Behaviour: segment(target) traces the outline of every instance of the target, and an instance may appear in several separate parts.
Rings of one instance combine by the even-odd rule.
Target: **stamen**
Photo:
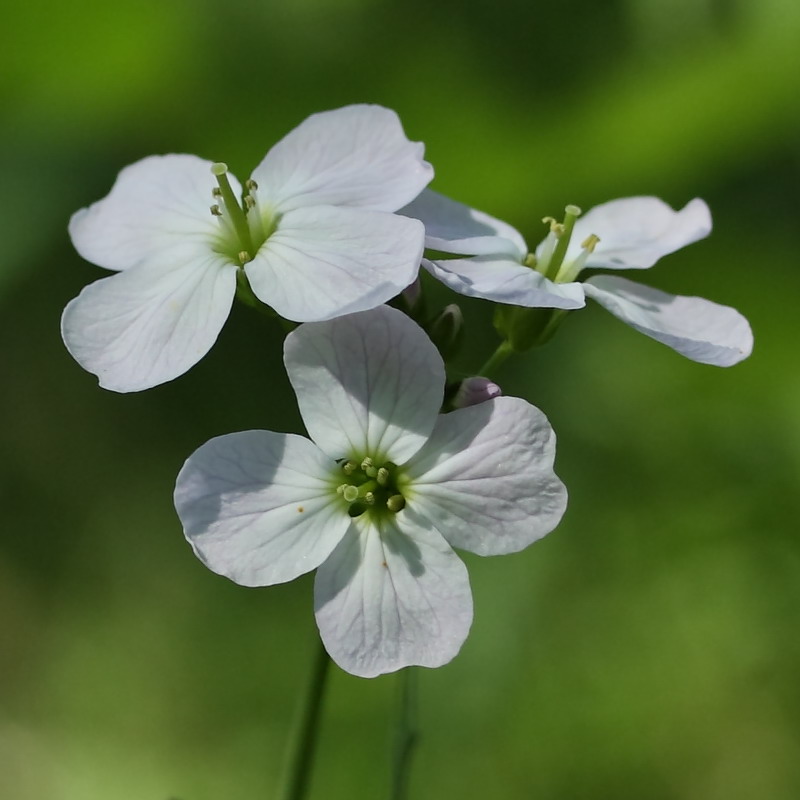
[[[258,185],[254,179],[248,179],[245,185],[248,191],[252,192],[257,191]]]
[[[363,500],[367,505],[374,505],[375,501],[375,497],[373,492],[368,492],[364,495]]]
[[[252,260],[251,255],[246,251],[239,251],[238,258],[241,264],[244,264]]]
[[[215,216],[220,217],[222,216],[222,212],[220,209],[219,205],[215,204],[210,207],[211,214]]]
[[[386,486],[388,482],[389,478],[389,471],[385,467],[381,467],[377,472],[376,477],[377,483],[382,486]]]
[[[354,472],[357,467],[356,463],[352,461],[347,461],[342,467],[342,468],[346,475],[350,475]]]

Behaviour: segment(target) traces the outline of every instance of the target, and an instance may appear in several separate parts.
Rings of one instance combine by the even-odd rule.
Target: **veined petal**
[[[326,206],[293,210],[281,218],[278,228],[245,267],[252,289],[258,298],[272,307],[283,317],[298,322],[323,320],[376,307],[397,295],[413,281],[417,274],[423,249],[424,231],[420,222],[384,212]]]
[[[373,310],[328,321],[302,325],[287,336],[284,347],[284,361],[308,433],[321,449],[334,458],[369,455],[377,461],[390,459],[397,464],[403,463],[421,447],[433,429],[442,400],[445,375],[443,362],[435,347],[420,327],[399,311],[383,306]]]
[[[535,270],[505,256],[490,256],[486,255],[463,259],[458,258],[434,261],[423,259],[422,264],[432,275],[458,293],[468,296],[481,298],[500,303],[532,307],[542,307],[568,309],[576,309],[585,306],[583,289],[579,283],[558,284],[549,280]]]
[[[350,517],[332,485],[332,469],[336,466],[311,441],[296,435],[254,430],[214,438],[202,446],[187,460],[177,478],[174,500],[186,537],[198,558],[213,571],[245,586],[263,586],[286,582],[317,567],[332,552],[350,525]]]
[[[371,677],[412,665],[436,667],[447,663],[457,654],[467,635],[472,622],[472,597],[465,565],[437,533],[400,518],[401,511],[395,519],[386,521],[380,530],[364,518],[357,518],[336,550],[319,568],[315,584],[315,606],[317,622],[324,645],[335,662],[346,671],[362,677]]]
[[[467,255],[508,256],[510,260],[521,263],[528,253],[526,244],[521,234],[511,226],[502,221],[426,188],[415,200],[397,213],[421,220],[426,227],[426,247],[444,252]]]
[[[397,114],[389,109],[373,105],[352,105],[340,109],[313,114],[274,146],[251,175],[259,183],[259,201],[282,213],[296,208],[319,205],[347,206],[393,212],[414,198],[433,178],[432,166],[423,160],[424,144],[407,140]]]
[[[61,321],[62,337],[72,356],[88,371],[96,375],[102,387],[120,392],[140,391],[171,380],[185,372],[205,355],[213,345],[230,311],[236,289],[236,267],[220,256],[201,247],[172,247],[128,270],[92,283],[66,306]]]
[[[404,468],[409,487],[402,490],[406,498],[405,513],[431,525],[453,546],[484,555],[495,555],[519,551],[553,530],[566,510],[567,491],[554,472],[555,434],[543,413],[522,399],[510,397],[499,397],[480,404],[441,415],[429,441]]]
[[[735,309],[700,298],[673,295],[614,276],[594,276],[583,284],[587,294],[620,319],[639,331],[665,344],[693,361],[719,366],[731,366],[750,355],[753,345],[753,337],[748,321]]]
[[[649,268],[664,256],[705,237],[710,233],[712,226],[710,212],[704,200],[696,198],[678,212],[658,198],[645,196],[615,200],[594,207],[576,221],[565,261],[571,260],[580,254],[582,242],[593,233],[599,238],[599,243],[587,259],[586,268],[638,269]]]
[[[96,203],[73,214],[68,228],[75,248],[87,260],[107,269],[125,270],[144,259],[149,260],[170,247],[193,240],[202,242],[209,246],[219,235],[219,225],[209,210],[214,201],[211,193],[216,182],[210,170],[212,162],[190,155],[173,155],[147,157],[123,169],[108,195]],[[232,189],[238,194],[241,188],[234,176],[228,173]]]

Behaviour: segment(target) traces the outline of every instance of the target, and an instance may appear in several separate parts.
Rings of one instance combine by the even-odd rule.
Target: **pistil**
[[[245,212],[239,203],[230,185],[227,175],[228,166],[221,162],[215,162],[210,169],[217,180],[218,186],[214,191],[214,196],[222,200],[222,207],[218,204],[212,207],[212,214],[220,217],[224,228],[226,222],[232,227],[239,244],[238,257],[241,263],[251,260],[255,251],[251,234],[251,229]]]

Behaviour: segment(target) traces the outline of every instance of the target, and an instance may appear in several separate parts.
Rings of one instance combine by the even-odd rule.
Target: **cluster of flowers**
[[[237,296],[300,325],[285,339],[284,360],[310,440],[294,434],[250,430],[211,439],[187,460],[177,479],[174,503],[193,551],[210,569],[248,587],[277,584],[316,569],[315,612],[324,645],[337,664],[355,675],[372,676],[412,665],[438,666],[452,659],[466,638],[473,615],[467,570],[452,548],[488,555],[516,552],[553,530],[566,508],[566,489],[553,471],[555,436],[544,414],[524,399],[500,396],[498,386],[479,376],[463,383],[450,411],[444,414],[445,363],[426,332],[411,316],[385,304],[415,283],[420,266],[458,293],[496,302],[496,325],[509,350],[523,350],[549,336],[564,312],[582,307],[589,296],[627,324],[698,362],[727,366],[747,357],[753,344],[748,324],[737,311],[698,298],[676,297],[606,273],[579,280],[582,269],[645,269],[659,258],[710,233],[711,221],[705,202],[694,200],[678,213],[652,196],[611,201],[585,214],[568,205],[563,221],[547,218],[549,233],[533,253],[513,227],[425,188],[434,176],[421,144],[408,141],[395,113],[378,106],[357,105],[312,115],[270,150],[243,187],[222,165],[184,154],[145,158],[123,170],[107,197],[73,215],[69,229],[75,247],[85,259],[118,273],[89,285],[64,310],[61,333],[71,354],[109,390],[140,391],[181,376],[211,349]]]

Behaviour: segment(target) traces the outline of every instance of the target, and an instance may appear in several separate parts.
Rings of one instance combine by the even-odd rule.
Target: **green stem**
[[[320,640],[319,641],[310,679],[297,721],[290,753],[285,783],[280,797],[284,800],[301,800],[305,797],[309,782],[317,737],[321,705],[330,659]]]
[[[476,374],[487,378],[492,377],[492,373],[503,364],[512,353],[513,349],[508,341],[502,341],[492,355],[478,371]]]
[[[418,740],[418,733],[416,721],[416,671],[408,666],[399,673],[400,690],[399,709],[394,744],[392,782],[390,800],[405,800],[408,795],[408,789],[412,756]]]

